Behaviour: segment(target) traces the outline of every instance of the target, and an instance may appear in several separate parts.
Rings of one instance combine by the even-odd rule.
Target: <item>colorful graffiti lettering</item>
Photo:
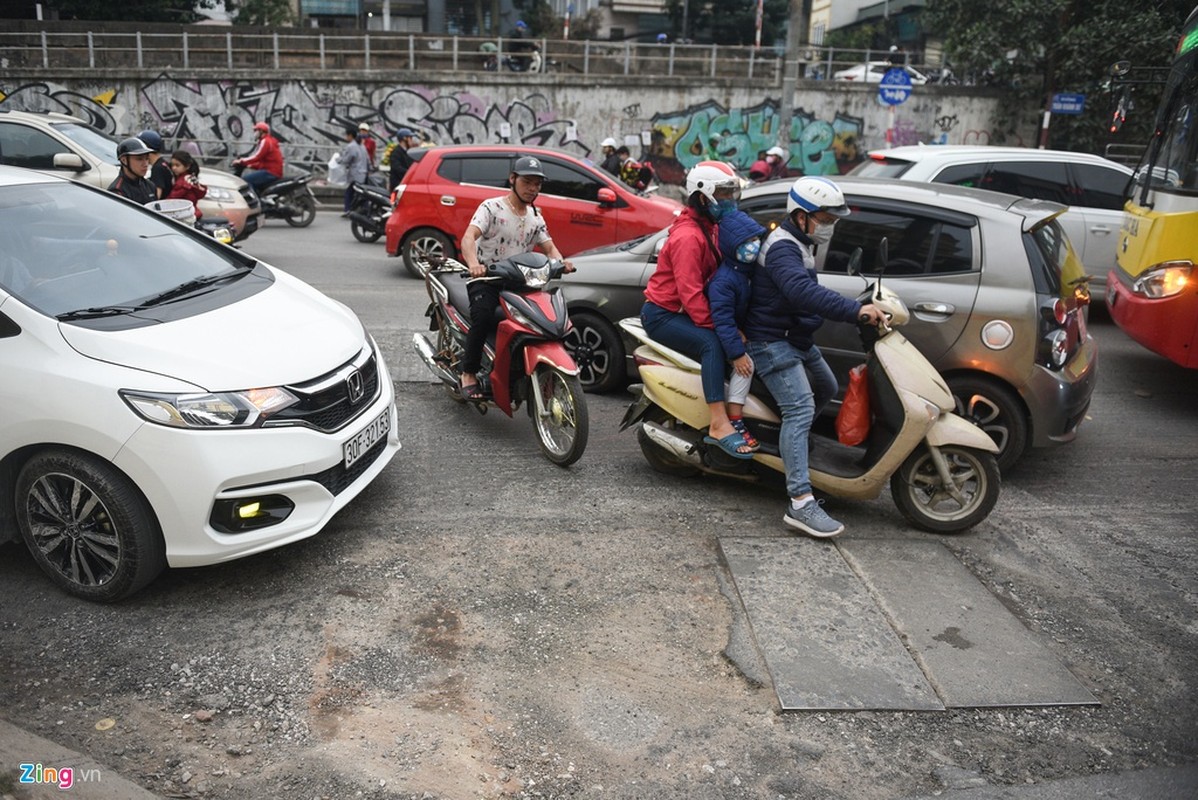
[[[714,136],[714,154],[742,170],[748,169],[761,152],[779,143],[778,101],[768,99],[754,107],[727,109],[714,100],[680,111],[655,114],[651,121],[656,134],[653,156],[663,159],[675,159],[683,170],[708,157]],[[790,156],[788,167],[794,172],[825,175],[843,172],[862,158],[857,145],[863,125],[862,119],[840,114],[830,121],[818,119],[800,108],[790,120],[787,139]]]

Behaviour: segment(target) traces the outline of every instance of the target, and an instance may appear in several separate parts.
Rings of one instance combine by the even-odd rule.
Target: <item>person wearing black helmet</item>
[[[462,259],[470,273],[468,292],[471,303],[471,322],[460,367],[462,396],[469,400],[483,397],[477,374],[486,340],[499,323],[495,315],[499,302],[500,288],[486,276],[486,265],[538,248],[551,259],[562,260],[562,255],[550,237],[545,221],[534,203],[541,190],[545,176],[540,158],[525,156],[517,159],[509,176],[510,191],[505,195],[483,201],[474,214],[461,240]],[[572,262],[565,261],[565,272],[575,271]]]
[[[415,144],[417,140],[415,132],[405,126],[396,131],[397,143],[390,149],[389,162],[389,188],[392,192],[397,188],[407,171],[415,161],[408,152]]]
[[[153,151],[150,155],[150,167],[148,178],[155,188],[157,200],[169,197],[174,181],[174,176],[169,165],[169,158],[163,158],[164,142],[160,134],[155,131],[147,129],[137,134],[138,138]]]
[[[108,186],[108,190],[143,205],[158,199],[154,185],[146,178],[150,165],[150,155],[153,151],[140,138],[132,137],[119,142],[117,149],[117,157],[122,169],[116,179]]]

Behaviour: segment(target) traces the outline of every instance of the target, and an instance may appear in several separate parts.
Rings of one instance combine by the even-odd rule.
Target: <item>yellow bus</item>
[[[1132,338],[1149,349],[1187,368],[1198,368],[1198,8],[1194,9],[1184,24],[1156,118],[1154,133],[1129,186],[1117,252],[1117,265],[1108,276],[1106,300],[1114,321]]]

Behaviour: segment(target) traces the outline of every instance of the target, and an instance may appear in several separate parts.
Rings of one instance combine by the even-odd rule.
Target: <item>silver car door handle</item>
[[[947,317],[952,315],[955,311],[955,307],[950,304],[939,302],[922,302],[914,305],[913,309],[917,312]]]
[[[449,206],[451,207],[456,205],[456,197],[448,195],[443,195],[440,199],[440,204],[444,206]]]
[[[1097,234],[1108,235],[1112,232],[1112,228],[1108,226],[1102,226],[1096,225],[1089,229],[1091,234]]]

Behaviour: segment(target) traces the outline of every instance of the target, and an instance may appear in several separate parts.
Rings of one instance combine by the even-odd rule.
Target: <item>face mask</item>
[[[737,201],[730,199],[726,199],[709,204],[708,209],[711,216],[717,222],[725,216],[737,210]]]
[[[817,245],[822,245],[828,243],[831,239],[833,234],[835,223],[829,224],[824,224],[816,223],[813,231],[808,234],[809,238]]]
[[[755,238],[747,241],[738,246],[735,254],[738,261],[745,264],[749,264],[755,261],[760,251],[760,241]]]

